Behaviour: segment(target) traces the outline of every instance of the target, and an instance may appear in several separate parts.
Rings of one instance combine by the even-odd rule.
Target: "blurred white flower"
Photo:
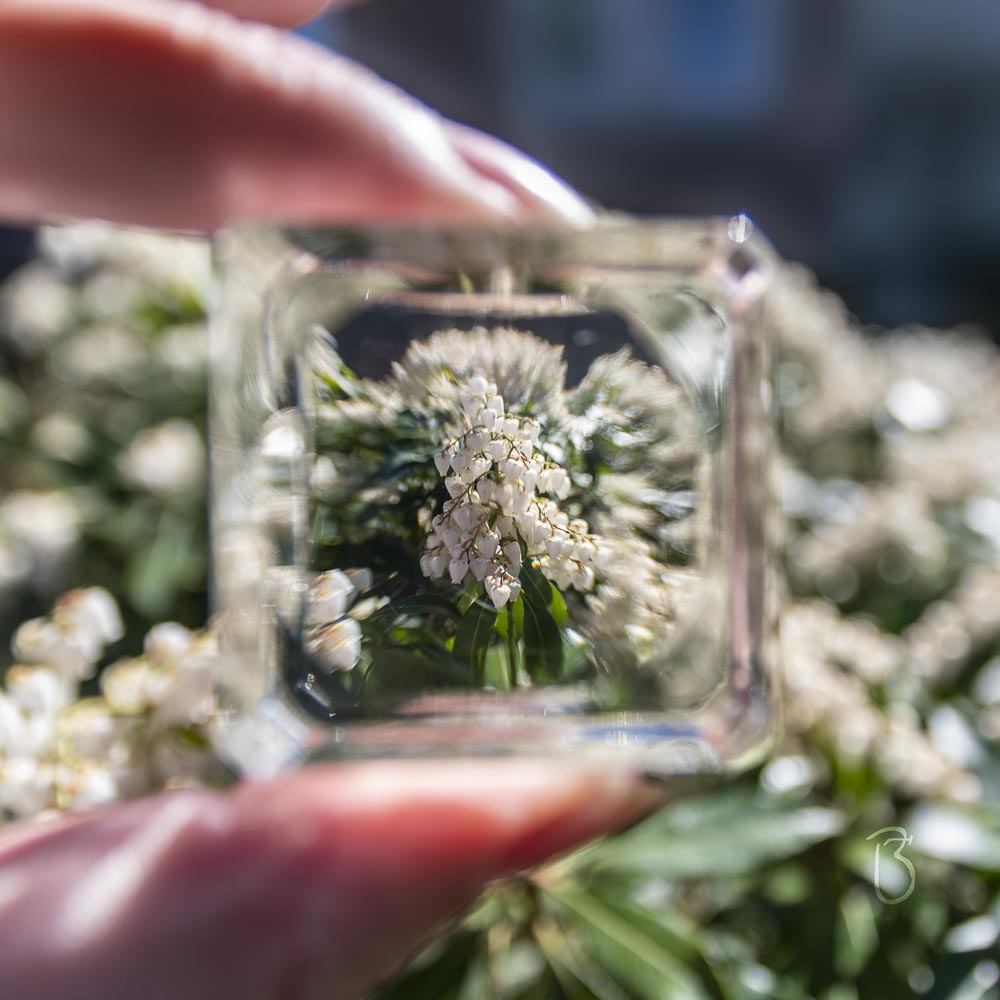
[[[67,413],[57,412],[46,416],[36,424],[32,430],[32,440],[37,446],[57,460],[72,463],[80,462],[87,454],[91,446],[91,437],[87,430],[79,420]]]
[[[80,514],[76,504],[65,493],[20,490],[12,493],[0,504],[0,526],[8,538],[24,546],[30,553],[37,565],[60,560],[76,546],[79,540]]]
[[[308,641],[308,649],[317,659],[320,664],[332,671],[348,671],[353,669],[359,661],[361,653],[361,630],[357,621],[352,618],[345,618],[332,624],[319,628],[312,633]]]
[[[0,295],[0,330],[15,343],[18,348],[27,354],[36,354],[41,352],[64,332],[74,319],[75,303],[72,289],[63,277],[41,262],[35,262],[22,268],[6,282]]]
[[[183,418],[171,418],[159,426],[143,431],[134,438],[121,460],[122,473],[127,482],[136,488],[163,496],[185,493],[200,487],[205,474],[205,450],[201,435],[195,426]]]

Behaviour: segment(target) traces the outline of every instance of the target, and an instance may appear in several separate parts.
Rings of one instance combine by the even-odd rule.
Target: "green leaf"
[[[369,674],[369,682],[385,693],[408,691],[445,686],[463,686],[468,683],[467,675],[444,649],[426,644],[383,645],[373,652],[372,668]]]
[[[853,980],[864,970],[878,946],[879,938],[871,892],[860,886],[854,886],[846,892],[840,901],[834,939],[834,963],[837,973],[846,980]]]
[[[606,904],[603,900],[576,886],[566,886],[550,890],[550,894],[572,917],[582,936],[600,963],[626,986],[631,994],[642,1000],[662,1000],[665,996],[677,1000],[701,1000],[708,995],[699,979],[669,947],[657,932],[651,914],[642,923]]]
[[[517,601],[523,605],[523,620],[522,631],[525,668],[534,681],[556,681],[560,678],[563,662],[563,649],[561,633],[549,607],[554,589],[538,568],[526,561],[522,567],[520,577],[522,592]]]
[[[918,806],[907,818],[904,824],[912,839],[912,850],[930,857],[978,869],[1000,872],[1000,808],[990,803],[969,807],[931,803]]]
[[[480,602],[476,601],[466,610],[459,622],[452,651],[454,657],[471,671],[473,685],[482,686],[486,653],[494,634],[494,627],[497,616],[495,609]]]
[[[523,563],[519,577],[522,587],[522,595],[525,601],[536,607],[549,608],[553,588],[550,582],[541,571],[530,559],[526,559]]]
[[[169,614],[179,591],[183,590],[190,580],[198,578],[203,558],[195,524],[181,516],[164,514],[151,543],[139,549],[130,560],[126,573],[126,589],[134,608],[154,619]]]
[[[427,595],[419,595],[396,599],[370,616],[369,620],[387,617],[404,618],[412,616],[422,616],[437,615],[449,617],[458,623],[461,617],[459,610],[450,602],[443,598]]]
[[[535,939],[547,962],[566,1000],[629,1000],[623,990],[601,969],[580,952],[559,928],[540,921],[534,924]]]
[[[549,604],[549,610],[556,624],[560,626],[564,625],[568,619],[568,609],[564,597],[555,585],[550,584],[551,590],[551,600]]]
[[[413,1000],[420,998],[439,1000],[457,1000],[481,950],[481,941],[478,934],[461,930],[445,938],[434,942],[421,954],[405,972],[373,993],[372,1000]]]
[[[594,849],[586,861],[595,871],[659,876],[676,880],[720,877],[751,873],[772,862],[799,854],[811,845],[838,835],[846,825],[842,813],[830,808],[798,804],[793,806],[737,786],[679,804],[664,810],[627,833]]]

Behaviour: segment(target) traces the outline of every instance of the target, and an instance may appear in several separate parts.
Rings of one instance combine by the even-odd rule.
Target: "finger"
[[[247,784],[232,794],[183,793],[104,812],[76,824],[49,823],[42,834],[0,845],[0,966],[8,994],[35,998],[188,998],[354,997],[394,969],[434,927],[474,899],[486,882],[630,821],[652,805],[652,793],[635,778],[527,762],[416,763],[399,765],[365,764],[313,769],[275,783]]]
[[[326,7],[342,8],[354,5],[362,0],[336,0],[332,3],[315,0],[200,0],[208,5],[226,10],[234,15],[245,19],[270,23],[281,26],[290,27],[302,24],[312,19]]]
[[[255,21],[266,22],[285,27],[292,27],[305,23],[317,15],[327,5],[317,0],[200,0],[210,6],[225,10],[238,17]]]
[[[517,197],[525,213],[541,214],[555,210],[563,217],[578,225],[587,225],[595,219],[595,212],[579,194],[539,163],[498,139],[458,123],[449,122],[446,127],[454,147],[471,168],[505,187]]]
[[[90,215],[143,224],[210,229],[233,217],[279,217],[294,221],[356,222],[418,219],[453,222],[543,219],[570,222],[559,202],[527,209],[519,193],[457,150],[443,121],[406,95],[346,60],[267,26],[245,24],[202,6],[151,0],[125,5],[107,0],[8,0],[0,6],[0,216],[23,220],[55,215]]]

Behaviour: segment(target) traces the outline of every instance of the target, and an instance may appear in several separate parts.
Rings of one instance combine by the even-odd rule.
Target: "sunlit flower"
[[[595,584],[594,561],[601,542],[590,534],[586,520],[569,518],[551,497],[564,501],[573,489],[567,470],[534,454],[541,427],[534,418],[511,415],[496,385],[481,375],[472,375],[459,397],[461,424],[450,429],[447,439],[433,459],[451,497],[432,520],[420,562],[423,573],[434,580],[448,574],[453,585],[462,585],[469,575],[483,583],[486,594],[498,610],[517,599],[522,588],[519,578],[524,558],[531,559],[552,582],[564,589],[591,590]]]

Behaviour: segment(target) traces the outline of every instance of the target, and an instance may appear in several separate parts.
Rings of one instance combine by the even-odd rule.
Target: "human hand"
[[[90,998],[354,996],[385,976],[443,920],[474,899],[485,883],[630,821],[651,805],[651,793],[635,777],[591,772],[568,765],[486,761],[477,763],[363,764],[316,768],[267,783],[247,783],[228,793],[189,792],[0,831],[0,996]],[[0,218],[29,221],[65,214],[99,216],[126,222],[210,230],[232,217],[261,216],[300,220],[588,221],[589,211],[578,197],[533,162],[495,140],[442,120],[357,66],[262,25],[249,25],[195,5],[156,0],[0,0]],[[317,0],[227,0],[232,12],[288,24],[319,8]]]
[[[537,863],[547,856],[637,817],[651,802],[651,792],[635,778],[591,773],[567,765],[524,762],[412,763],[319,766],[273,782],[243,784],[230,793],[179,792],[82,816],[10,827],[0,839],[0,994],[5,998],[108,1000],[179,998],[190,1000],[356,997],[394,969],[439,924],[474,899],[487,881]]]
[[[530,159],[494,139],[442,119],[363,68],[268,25],[243,22],[199,4],[157,0],[0,0],[0,219],[28,221],[67,215],[94,216],[131,223],[209,231],[231,218],[258,217],[342,222],[407,220],[587,223],[591,212],[577,195]],[[322,8],[320,0],[215,0],[214,6],[286,25]]]

